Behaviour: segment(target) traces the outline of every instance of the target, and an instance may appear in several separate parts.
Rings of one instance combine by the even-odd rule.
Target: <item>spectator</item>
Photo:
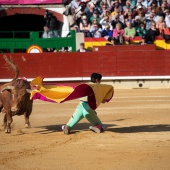
[[[132,23],[130,24],[133,25],[134,24],[134,20],[132,16],[132,14],[133,13],[129,12],[127,18],[125,20],[125,24],[128,22]]]
[[[152,11],[151,6],[148,6],[147,10],[146,8],[145,19],[144,17],[145,21],[147,18],[148,20],[150,16]]]
[[[90,20],[91,24],[95,18],[98,22],[99,23],[100,22],[100,18],[98,16],[98,12],[96,11],[94,11],[92,17],[91,15]]]
[[[111,21],[115,20],[116,17],[118,17],[119,21],[122,21],[120,22],[124,23],[124,14],[123,16],[117,7],[114,12],[111,13],[110,18]]]
[[[112,1],[111,9],[115,9],[113,10],[118,9],[120,13],[123,12],[123,6],[120,5],[120,1],[118,0],[114,0],[116,1]]]
[[[87,37],[91,37],[90,30],[91,24],[87,21],[87,17],[84,15],[82,18],[82,22],[80,24],[80,32],[83,32],[86,38]]]
[[[149,30],[152,26],[153,19],[153,15],[151,14],[149,18],[144,20],[146,24],[146,30]]]
[[[159,16],[159,19],[157,23],[156,21],[156,27],[157,29],[162,28],[162,24],[164,23],[164,19],[163,16]]]
[[[170,29],[167,27],[165,22],[163,22],[163,23],[159,29],[159,32],[160,34],[164,39],[166,43],[170,40]]]
[[[166,7],[165,3],[162,3],[161,6],[158,11],[158,15],[163,17],[164,19],[165,17],[165,11],[169,8]]]
[[[169,28],[170,28],[170,13],[169,15],[165,17],[166,26]]]
[[[100,11],[100,18],[103,19],[107,14],[106,10],[107,12],[107,6],[105,2],[101,1],[100,5],[101,3],[100,8],[101,6]]]
[[[76,51],[79,52],[89,52],[89,50],[85,48],[85,44],[84,43],[80,43],[80,49]]]
[[[121,24],[121,28],[124,28],[125,26],[124,22],[121,22],[119,19],[119,15],[116,15],[112,21],[111,24],[113,29],[115,29],[117,23]]]
[[[90,30],[92,37],[96,38],[100,38],[101,36],[102,29],[98,27],[100,26],[96,23],[97,24],[93,24],[90,29]]]
[[[140,27],[141,22],[140,17],[141,16],[136,16],[134,21],[133,24],[133,28],[134,26],[136,30],[139,26]]]
[[[155,14],[157,14],[159,9],[158,4],[157,6],[157,1],[156,0],[152,0],[151,6],[152,10],[155,10]]]
[[[42,37],[43,38],[54,38],[53,32],[51,31],[47,25],[44,26],[44,31]],[[42,50],[45,52],[52,52],[56,49],[51,48],[47,48]]]
[[[88,19],[90,19],[93,15],[95,8],[94,4],[87,4],[87,6],[84,11],[85,12]]]
[[[154,22],[152,22],[152,26],[151,27],[148,31],[148,32],[144,38],[144,42],[148,44],[153,44],[156,38],[156,36],[160,35],[159,34],[159,30],[157,29],[156,28],[156,23]]]
[[[137,29],[137,36],[145,37],[147,33],[147,31],[145,27],[145,24],[143,23],[141,23],[139,27]]]
[[[130,22],[128,22],[126,24],[127,26],[124,30],[124,34],[125,42],[126,44],[130,44],[131,40],[132,41],[136,34],[136,31],[134,27],[133,28]]]
[[[152,12],[153,18],[153,19],[156,23],[157,22],[159,21],[159,17],[156,13],[156,10],[152,9],[151,14]]]
[[[109,22],[109,18],[110,17],[106,16],[104,18],[100,20],[100,23],[102,27],[102,29],[104,29],[106,24],[109,24],[111,30],[112,30],[112,26],[110,20]]]
[[[54,37],[53,32],[49,29],[48,25],[45,25],[44,27],[44,31],[42,37],[43,38],[53,38]]]
[[[122,24],[118,23],[117,22],[116,27],[113,31],[113,37],[115,46],[116,44],[123,45],[123,39],[124,31],[125,30],[121,29],[121,25]]]
[[[132,16],[134,16],[134,17],[140,14],[142,14],[143,17],[145,15],[146,11],[143,7],[144,6],[137,6],[136,10],[133,10]]]
[[[123,11],[127,11],[125,10],[129,9],[131,13],[133,11],[131,10],[135,7],[134,6],[131,2],[130,0],[126,0],[126,3],[124,7],[123,6]]]
[[[102,37],[103,37],[108,40],[111,39],[112,35],[112,30],[110,29],[110,25],[108,24],[106,24],[105,27],[102,32]]]
[[[148,9],[149,6],[150,8],[150,6],[152,2],[152,1],[145,0],[141,0],[141,4],[146,8],[144,9]]]
[[[44,15],[45,22],[46,24],[44,25],[47,25],[49,29],[53,32],[53,36],[55,37],[59,37],[59,35],[57,29],[57,22],[58,22],[56,17],[55,16],[54,17],[52,13],[47,10],[45,16]]]

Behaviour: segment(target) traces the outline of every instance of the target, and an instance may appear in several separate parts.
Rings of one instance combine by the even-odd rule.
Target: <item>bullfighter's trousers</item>
[[[80,101],[80,102],[76,109],[74,113],[68,122],[67,125],[68,127],[69,125],[70,129],[82,119],[85,118],[90,122],[92,126],[101,125],[102,127],[102,123],[98,117],[95,110],[93,110],[90,108],[88,103],[83,101]]]

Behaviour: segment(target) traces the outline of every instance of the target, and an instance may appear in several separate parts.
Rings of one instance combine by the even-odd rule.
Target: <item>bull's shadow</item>
[[[112,127],[107,129],[106,131],[110,131],[116,133],[133,133],[148,132],[159,132],[170,131],[170,124],[157,124],[155,125],[146,125],[132,126],[128,127],[112,128]]]

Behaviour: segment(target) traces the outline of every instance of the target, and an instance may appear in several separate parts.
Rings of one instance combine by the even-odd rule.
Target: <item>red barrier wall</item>
[[[160,50],[162,51],[154,50],[149,51],[140,50],[136,51],[128,50],[114,50],[116,51],[101,52],[96,52],[80,53],[76,52],[64,53],[52,53],[30,54],[25,53],[21,54],[17,53],[13,54],[6,54],[8,57],[12,55],[14,61],[19,68],[20,72],[20,77],[24,76],[28,78],[33,78],[38,76],[42,76],[47,78],[78,77],[88,77],[93,72],[100,72],[104,76],[161,76],[170,75],[170,51],[166,50]],[[7,78],[13,78],[13,73],[5,68],[5,62],[1,53],[0,56],[0,79]]]

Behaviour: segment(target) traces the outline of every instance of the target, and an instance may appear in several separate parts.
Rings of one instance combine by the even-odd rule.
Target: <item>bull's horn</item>
[[[30,93],[34,90],[30,89],[26,89],[26,92],[32,94]]]
[[[14,86],[7,86],[3,88],[2,87],[1,93],[5,90],[13,90],[14,88]]]

